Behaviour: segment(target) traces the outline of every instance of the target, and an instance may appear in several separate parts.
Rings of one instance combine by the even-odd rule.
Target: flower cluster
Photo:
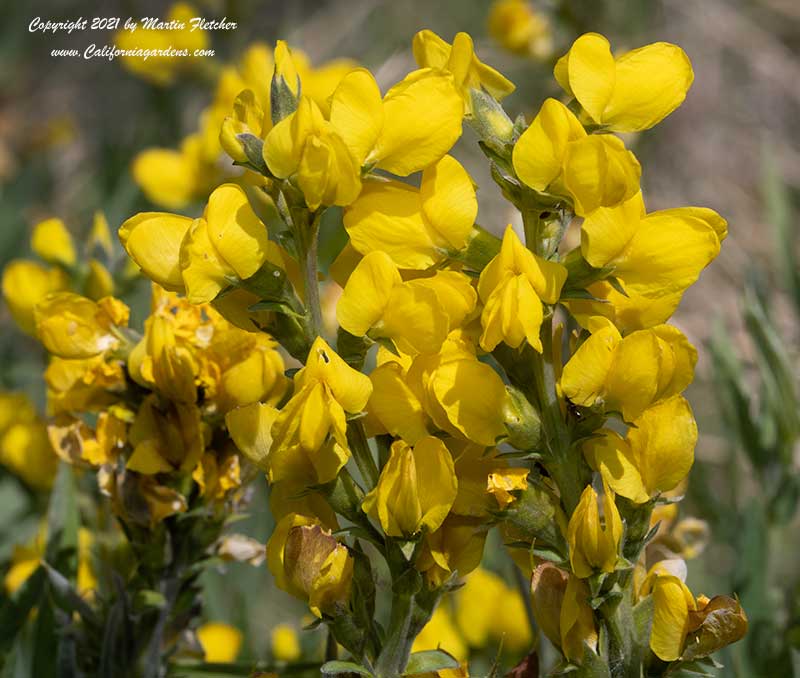
[[[101,483],[122,519],[152,525],[198,501],[210,505],[235,495],[247,467],[265,473],[276,525],[265,558],[278,586],[303,600],[351,657],[334,668],[374,676],[466,674],[458,659],[442,651],[412,653],[415,639],[432,617],[440,600],[481,563],[487,533],[497,526],[515,560],[532,578],[532,610],[539,627],[562,655],[561,672],[604,665],[607,675],[665,675],[740,638],[747,619],[733,598],[695,596],[686,588],[682,551],[646,549],[657,533],[651,515],[674,497],[692,465],[698,427],[682,393],[693,378],[697,352],[669,320],[685,291],[717,255],[727,232],[725,220],[708,208],[686,207],[647,213],[640,185],[641,165],[616,132],[647,131],[680,106],[693,80],[691,65],[680,47],[660,42],[614,57],[605,37],[581,35],[554,68],[568,104],[548,98],[531,121],[509,119],[500,103],[515,85],[477,57],[471,37],[460,32],[451,43],[424,29],[412,41],[418,68],[383,92],[369,70],[347,66],[323,88],[303,57],[279,41],[268,89],[266,56],[238,85],[223,119],[216,109],[204,118],[233,162],[246,168],[248,181],[215,186],[198,218],[154,211],[133,216],[118,230],[122,245],[155,285],[152,309],[141,338],[128,329],[128,307],[108,295],[95,301],[66,291],[51,294],[33,308],[37,334],[53,357],[47,376],[56,450],[71,461],[101,468]],[[522,229],[478,226],[476,184],[451,152],[466,122],[476,133],[503,195],[520,211]],[[339,214],[348,241],[328,271],[339,287],[335,337],[323,327],[318,249],[323,214]],[[391,578],[391,611],[384,628],[375,620],[377,559],[383,560]],[[285,374],[274,340],[302,365]],[[185,192],[170,189],[164,204],[183,204]],[[580,245],[567,252],[568,230],[580,230]],[[75,414],[98,411],[94,426]]]

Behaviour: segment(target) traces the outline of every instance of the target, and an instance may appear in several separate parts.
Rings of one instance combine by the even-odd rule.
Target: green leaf
[[[63,460],[59,467],[51,495],[48,513],[48,540],[45,551],[45,560],[72,579],[77,571],[77,556],[79,517],[73,468]]]
[[[88,625],[99,626],[99,621],[91,608],[75,589],[69,580],[47,563],[43,563],[50,584],[53,600],[59,608],[70,614],[75,613],[79,614]]]
[[[353,662],[341,661],[336,660],[327,662],[321,667],[321,672],[324,676],[354,673],[360,675],[372,677],[373,675],[368,669]]]
[[[246,156],[248,160],[248,166],[243,163],[233,163],[236,164],[241,164],[267,176],[272,176],[266,165],[262,155],[263,147],[263,141],[255,135],[248,133],[237,134],[237,139],[241,142]]]
[[[411,654],[405,669],[404,675],[413,675],[432,672],[444,669],[457,669],[460,665],[457,659],[448,653],[442,650],[429,650],[413,653]]]

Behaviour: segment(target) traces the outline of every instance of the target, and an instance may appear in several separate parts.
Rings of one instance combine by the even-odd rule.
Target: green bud
[[[508,436],[508,442],[519,450],[532,450],[538,447],[541,440],[541,421],[538,413],[522,392],[512,386],[505,386],[509,396],[504,412],[504,423]]]

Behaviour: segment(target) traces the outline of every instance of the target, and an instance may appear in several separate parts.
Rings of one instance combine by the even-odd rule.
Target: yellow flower
[[[232,490],[239,488],[241,484],[241,476],[239,459],[235,446],[228,443],[222,453],[204,452],[193,472],[192,477],[198,485],[200,490],[200,495],[208,500],[224,500]]]
[[[271,641],[271,649],[273,658],[278,661],[291,662],[298,660],[301,656],[301,648],[297,633],[293,627],[287,624],[279,624],[272,628],[270,637]]]
[[[552,29],[546,16],[533,8],[530,3],[525,0],[495,0],[490,9],[488,21],[489,34],[506,49],[522,56],[533,56],[543,59],[550,55],[552,48]]]
[[[532,606],[535,619],[545,636],[572,662],[581,662],[587,647],[593,652],[597,651],[598,635],[593,616],[592,609],[589,605],[590,593],[587,584],[576,576],[568,574],[550,563],[544,562],[535,569],[531,582]]]
[[[697,440],[697,427],[688,402],[682,397],[677,395],[660,402],[646,410],[634,421],[625,439],[615,432],[607,429],[600,429],[600,437],[592,438],[584,443],[583,450],[591,465],[602,473],[604,479],[614,492],[637,503],[642,503],[662,492],[674,489],[688,474],[694,459],[694,450]]]
[[[412,646],[412,652],[419,652],[439,649],[443,650],[462,662],[468,659],[469,651],[464,640],[455,624],[451,614],[445,604],[440,604],[434,611],[430,619],[416,637]]]
[[[263,157],[270,171],[278,178],[285,179],[294,175],[310,209],[315,210],[321,205],[347,205],[357,197],[361,188],[360,169],[355,158],[333,124],[325,120],[318,106],[311,98],[303,96],[300,100],[296,111],[282,120],[267,134],[263,148]]]
[[[350,276],[337,306],[337,319],[342,328],[356,336],[369,335],[374,338],[385,337],[391,339],[402,352],[409,354],[438,352],[450,331],[460,324],[475,309],[476,295],[467,276],[454,271],[439,271],[431,278],[416,278],[404,283],[399,271],[389,256],[382,251],[373,251],[362,259]]]
[[[406,269],[426,269],[439,263],[466,247],[471,236],[478,208],[474,185],[464,168],[452,156],[447,155],[424,169],[419,189],[397,181],[373,180],[365,182],[361,194],[344,212],[344,224],[354,248],[365,255],[377,249],[389,255],[398,267]]]
[[[386,430],[412,444],[429,433],[442,430],[459,439],[475,442],[485,447],[494,445],[498,439],[506,435],[504,417],[509,397],[501,378],[490,366],[477,360],[472,344],[459,337],[461,330],[456,330],[447,338],[438,354],[419,355],[405,367],[396,356],[386,357],[370,376],[374,389],[367,408]]]
[[[335,478],[339,470],[348,460],[350,453],[346,437],[346,412],[354,414],[363,410],[373,389],[369,378],[348,366],[327,344],[323,339],[318,337],[310,350],[306,366],[294,376],[295,393],[276,417],[271,431],[272,443],[268,467],[274,481],[295,476],[297,463],[303,468],[307,468],[305,459],[310,460],[320,482],[327,482]]]
[[[440,439],[429,436],[419,440],[413,448],[401,440],[393,443],[389,460],[383,468],[377,486],[364,498],[363,509],[379,520],[386,534],[393,537],[410,537],[424,528],[433,533],[441,526],[454,502],[457,492],[457,481],[452,456]]]
[[[72,267],[76,262],[76,253],[72,238],[66,226],[62,220],[57,218],[51,218],[38,223],[34,227],[31,242],[31,246],[34,252],[45,261],[52,264],[60,264],[66,267]]]
[[[69,279],[66,273],[59,267],[47,268],[35,262],[26,260],[13,260],[3,269],[2,282],[3,297],[15,322],[25,333],[36,336],[36,327],[34,313],[35,306],[50,294],[69,289]]]
[[[252,90],[246,89],[239,93],[234,101],[232,116],[226,117],[222,125],[220,133],[220,144],[227,154],[234,160],[241,163],[249,162],[242,143],[236,136],[243,133],[252,134],[263,139],[271,128],[271,122],[266,115]]]
[[[192,225],[192,219],[182,216],[156,212],[147,212],[137,214],[124,222],[118,232],[121,243],[132,260],[140,267],[147,277],[165,289],[173,291],[184,291],[184,285],[180,265],[180,255],[181,243]]]
[[[525,249],[510,224],[504,235],[500,253],[490,261],[481,274],[478,286],[478,291],[484,306],[481,318],[483,329],[479,344],[486,352],[491,351],[502,341],[515,349],[525,341],[538,351],[543,351],[539,332],[543,316],[542,302],[555,305],[567,276],[566,268],[560,264],[547,261]]]
[[[228,624],[217,622],[207,622],[197,629],[196,634],[204,653],[204,661],[211,663],[228,663],[236,660],[243,641],[243,635],[240,630]]]
[[[527,478],[529,471],[524,468],[509,468],[490,473],[487,479],[487,491],[494,496],[500,509],[505,508],[510,504],[514,502],[517,498],[512,492],[525,490],[528,486]]]
[[[333,614],[348,606],[353,569],[353,560],[346,546],[340,543],[316,519],[297,514],[289,514],[279,521],[267,546],[267,563],[278,587],[302,599],[307,599],[312,613],[321,618],[323,612]]]
[[[182,140],[179,149],[157,148],[149,148],[136,155],[130,167],[135,183],[141,188],[148,200],[167,209],[182,209],[191,202],[205,196],[219,180],[219,171],[203,157],[202,140],[199,134],[191,134]]]
[[[503,641],[503,647],[514,654],[530,648],[532,639],[524,602],[518,591],[507,585],[501,577],[483,568],[478,568],[465,579],[465,584],[455,595],[456,622],[459,629],[470,646],[478,648],[485,647],[490,640]]]
[[[601,282],[588,288],[592,294],[611,303],[592,305],[593,310],[601,306],[610,307],[615,313],[613,319],[618,326],[627,330],[650,326],[664,322],[674,312],[685,290],[697,280],[701,272],[719,253],[722,242],[727,235],[727,222],[713,210],[699,207],[688,207],[663,210],[647,214],[641,194],[637,193],[618,207],[598,209],[585,220],[582,227],[581,251],[586,261],[596,268],[611,267],[628,297],[614,290],[608,283]],[[605,315],[609,312],[600,309],[598,315]]]
[[[85,284],[85,290],[86,294],[90,299],[97,300],[113,295],[114,291],[114,283],[110,271],[100,262],[94,258],[89,260],[88,265],[88,273]]]
[[[200,460],[205,446],[203,427],[199,411],[193,404],[171,403],[162,404],[155,394],[149,394],[140,406],[129,432],[129,441],[133,451],[126,465],[127,469],[147,475],[154,475],[160,473],[169,473],[176,470],[192,471]]]
[[[114,360],[107,360],[103,354],[83,360],[69,360],[53,357],[44,373],[47,390],[48,414],[55,415],[70,412],[88,412],[97,411],[116,402],[127,387],[127,376],[121,362]]]
[[[659,325],[650,329],[636,331],[623,338],[615,327],[601,318],[590,322],[593,333],[578,349],[564,367],[561,380],[561,390],[574,404],[587,407],[600,403],[606,412],[620,412],[627,422],[638,418],[646,408],[659,401],[681,392],[692,382],[697,356],[696,350],[676,327],[666,325]]]
[[[512,154],[513,167],[521,181],[534,190],[571,198],[577,215],[584,217],[600,207],[613,207],[629,199],[638,192],[641,168],[635,157],[618,137],[608,134],[588,135],[576,117],[566,106],[554,99],[548,97],[537,115],[515,144]]]
[[[45,424],[38,415],[32,402],[22,393],[5,393],[0,393],[0,462],[34,489],[50,489],[57,469],[58,460],[49,441]]]
[[[356,69],[342,79],[331,98],[330,123],[350,150],[359,167],[378,168],[400,176],[405,176],[423,169],[439,161],[457,141],[462,131],[463,105],[452,73],[425,68],[411,73],[391,88],[382,99],[373,75],[365,69]]]
[[[620,542],[622,535],[622,522],[614,500],[614,494],[604,483],[603,508],[602,520],[598,508],[598,497],[591,485],[587,486],[582,493],[580,500],[569,521],[567,534],[570,551],[570,561],[574,575],[582,579],[589,577],[596,571],[613,572],[616,567]]]
[[[483,555],[488,528],[484,518],[474,518],[457,515],[451,512],[438,529],[425,535],[425,541],[415,564],[416,569],[423,573],[429,586],[434,588],[442,586],[452,574],[457,572],[459,576],[465,576],[479,566]]]
[[[129,310],[124,303],[112,297],[106,297],[97,302],[73,293],[60,292],[51,295],[37,305],[34,312],[38,337],[50,353],[63,358],[74,359],[89,358],[115,349],[121,342],[116,328],[128,326]]]
[[[675,45],[663,42],[655,43],[627,52],[617,57],[612,56],[608,39],[596,33],[587,33],[577,39],[567,53],[557,63],[554,70],[555,77],[567,93],[576,98],[592,123],[620,132],[631,132],[649,129],[665,118],[683,102],[694,77],[690,61],[682,49]]]
[[[172,5],[166,18],[167,22],[181,22],[185,27],[178,30],[165,30],[140,27],[136,31],[120,30],[114,35],[114,43],[120,50],[165,50],[172,49],[180,51],[187,50],[189,56],[185,57],[154,54],[143,56],[134,54],[121,56],[122,63],[130,72],[154,84],[162,86],[171,84],[179,72],[195,64],[195,51],[207,49],[209,40],[206,32],[201,29],[194,30],[190,19],[202,15],[193,6],[187,3],[179,2]]]
[[[479,60],[474,50],[473,40],[467,33],[461,32],[457,33],[451,45],[435,33],[427,29],[419,32],[415,35],[412,46],[415,59],[421,68],[430,68],[451,73],[455,84],[463,100],[465,115],[472,115],[471,89],[484,90],[499,101],[514,91],[515,86],[500,73]]]

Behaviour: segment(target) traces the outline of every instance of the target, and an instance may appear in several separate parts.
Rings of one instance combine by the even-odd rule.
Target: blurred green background
[[[797,208],[800,171],[800,2],[789,0],[540,0],[531,4],[551,20],[555,58],[583,31],[601,31],[619,51],[662,39],[680,44],[692,59],[696,79],[685,104],[654,130],[628,141],[643,164],[642,182],[649,210],[685,205],[711,206],[728,219],[731,231],[720,256],[687,293],[673,321],[701,351],[696,380],[688,394],[700,426],[697,462],[680,516],[700,517],[711,525],[711,540],[690,566],[690,587],[697,593],[738,593],[752,622],[749,638],[725,652],[723,676],[800,676],[800,611],[797,499],[800,426],[798,398],[800,309]],[[136,78],[117,61],[52,58],[49,50],[112,40],[109,32],[45,35],[27,31],[34,16],[56,20],[81,16],[165,16],[169,3],[129,1],[106,2],[38,0],[32,3],[0,2],[0,265],[28,254],[31,226],[48,215],[62,217],[79,241],[89,231],[94,211],[103,209],[113,230],[136,211],[155,209],[131,178],[130,163],[137,153],[151,146],[173,147],[197,127],[198,114],[212,99],[213,82],[204,68],[163,89]],[[552,61],[511,56],[487,34],[488,0],[195,1],[201,15],[238,21],[238,30],[211,33],[217,64],[238,57],[251,42],[285,38],[317,64],[335,57],[351,57],[371,69],[384,89],[414,67],[409,45],[416,30],[430,28],[449,40],[460,29],[473,34],[480,57],[509,77],[519,89],[506,100],[508,112],[533,114],[546,96],[559,94],[551,72]],[[235,564],[207,575],[206,607],[208,619],[230,621],[246,631],[245,657],[267,656],[270,628],[284,620],[299,628],[303,607],[273,587],[265,569]],[[37,344],[17,330],[4,307],[0,313],[0,389],[25,391],[43,405],[43,354]],[[37,499],[7,473],[0,478],[0,559],[35,532]],[[454,152],[479,184],[480,224],[496,232],[515,217],[494,186],[469,129]],[[264,488],[257,487],[250,517],[236,528],[265,541],[271,528]],[[487,546],[487,558],[495,569],[507,568],[495,540]],[[141,312],[148,300],[144,282],[126,297]],[[322,636],[311,632],[303,643],[320,644]],[[184,210],[197,215],[201,204]]]

